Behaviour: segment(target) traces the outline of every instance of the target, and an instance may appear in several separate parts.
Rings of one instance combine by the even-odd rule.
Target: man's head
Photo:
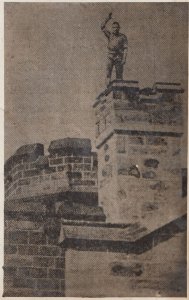
[[[119,23],[117,22],[113,22],[112,27],[112,33],[116,35],[117,34],[119,33],[120,27]]]

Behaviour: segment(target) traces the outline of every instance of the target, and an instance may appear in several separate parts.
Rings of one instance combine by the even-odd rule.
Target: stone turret
[[[106,90],[99,95],[93,106],[95,111],[96,119],[96,146],[98,150],[98,158],[99,166],[98,171],[99,193],[99,202],[103,207],[107,218],[107,222],[116,223],[131,223],[140,222],[150,229],[154,229],[173,220],[179,216],[185,213],[186,205],[185,201],[181,198],[182,194],[181,189],[181,139],[183,130],[182,127],[182,94],[184,91],[179,83],[168,83],[158,82],[151,88],[140,89],[137,81],[113,81]]]
[[[44,146],[41,144],[31,144],[22,146],[16,151],[14,155],[9,158],[5,164],[5,189],[6,199],[16,199],[56,195],[62,199],[66,197],[74,199],[77,198],[78,201],[91,203],[93,205],[97,205],[97,154],[91,151],[91,143],[90,139],[70,138],[66,138],[52,141],[49,147],[49,155],[44,155]]]

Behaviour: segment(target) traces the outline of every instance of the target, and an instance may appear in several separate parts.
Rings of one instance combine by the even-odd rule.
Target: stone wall
[[[20,202],[18,206],[15,201],[5,207],[5,246],[4,275],[4,297],[27,297],[76,296],[80,297],[135,296],[169,296],[179,297],[186,296],[186,216],[171,223],[153,232],[149,232],[146,228],[142,228],[139,224],[109,224],[100,222],[66,221],[62,220],[55,214],[49,213],[45,203],[39,200],[35,202]]]
[[[44,156],[43,144],[26,145],[20,148],[5,164],[5,249],[4,272],[4,296],[16,297],[41,296],[47,297],[56,296],[100,297],[150,296],[186,297],[186,200],[182,192],[181,171],[180,159],[181,153],[182,120],[180,95],[183,91],[179,84],[158,83],[151,89],[140,90],[137,82],[114,82],[100,95],[95,104],[97,122],[96,127],[97,131],[98,165],[96,153],[91,152],[91,144],[89,139],[67,139],[52,141],[48,150],[50,155]],[[97,184],[99,184],[100,207],[98,205]]]
[[[181,148],[180,147],[180,138],[176,137],[149,135],[147,133],[143,135],[131,134],[114,134],[99,150],[99,159],[101,163],[99,165],[99,197],[100,205],[102,205],[107,216],[107,221],[112,222],[144,222],[146,221],[155,223],[155,219],[160,222],[166,212],[167,223],[169,217],[173,219],[180,215],[186,211],[186,199],[182,197],[182,179],[180,157]]]
[[[64,296],[64,282],[65,256],[64,249],[61,249],[58,245],[58,236],[54,226],[53,228],[53,234],[49,234],[47,225],[49,220],[52,226],[53,220],[53,216],[47,218],[46,207],[38,201],[37,203],[33,202],[22,202],[18,205],[14,204],[5,207],[5,230],[4,249],[5,253],[4,266],[4,292],[3,296],[8,297],[25,297],[60,296]]]
[[[135,254],[120,253],[119,249],[115,252],[108,251],[108,248],[103,251],[79,251],[72,249],[66,250],[65,281],[66,296],[71,297],[155,297],[159,296],[164,297],[186,297],[186,234],[180,233],[168,240],[139,255]]]
[[[66,149],[59,148],[57,152],[53,148],[54,152],[49,146],[51,153],[46,156],[41,152],[33,150],[37,144],[33,145],[25,145],[25,151],[18,151],[24,147],[24,146],[18,149],[16,153],[5,163],[5,193],[6,199],[24,198],[26,197],[48,195],[58,193],[64,193],[68,191],[75,192],[97,193],[97,158],[96,153],[92,152],[88,149],[82,152],[83,151],[79,147],[79,151],[72,153]],[[33,152],[27,153],[29,146]],[[75,143],[79,143],[80,139],[76,139]],[[83,142],[82,146],[85,150],[85,145]],[[67,140],[65,138],[61,141]]]
[[[65,296],[65,249],[59,246],[60,223],[61,218],[72,220],[76,222],[83,220],[97,222],[95,221],[104,222],[105,218],[102,208],[98,206],[97,183],[97,158],[96,153],[91,152],[91,142],[87,139],[65,139],[51,142],[48,156],[44,155],[43,145],[39,144],[27,145],[21,147],[16,152],[5,164],[5,198],[4,213],[5,219],[4,254],[4,297],[38,297]]]

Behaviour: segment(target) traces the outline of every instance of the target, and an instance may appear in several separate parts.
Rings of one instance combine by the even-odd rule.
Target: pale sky
[[[141,87],[151,87],[155,81],[181,82],[183,87],[187,90],[187,74],[188,70],[187,61],[187,33],[188,29],[187,20],[188,9],[186,3],[112,3],[5,3],[5,160],[9,157],[22,145],[36,142],[43,143],[47,149],[51,140],[67,137],[82,137],[91,138],[94,145],[95,131],[95,119],[92,105],[98,95],[105,87],[105,69],[107,41],[100,29],[100,25],[109,12],[113,13],[114,21],[119,21],[121,26],[121,32],[127,35],[129,43],[129,49],[124,76],[125,80],[138,80]],[[184,98],[186,106],[187,98],[187,91]]]

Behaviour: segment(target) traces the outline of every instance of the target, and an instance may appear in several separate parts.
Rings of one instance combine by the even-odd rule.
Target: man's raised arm
[[[112,17],[112,13],[110,13],[103,23],[101,25],[101,29],[104,33],[106,36],[107,37],[109,38],[110,36],[110,32],[106,29],[106,25],[108,22]]]
[[[126,35],[124,38],[124,50],[123,55],[122,62],[123,66],[126,62],[127,55],[128,51],[128,41]]]

